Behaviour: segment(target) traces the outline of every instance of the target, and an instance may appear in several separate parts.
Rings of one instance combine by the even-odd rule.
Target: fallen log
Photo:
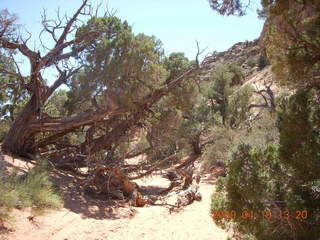
[[[181,169],[171,170],[166,173],[165,177],[169,179],[171,182],[170,186],[162,192],[166,194],[174,200],[168,200],[174,205],[170,211],[175,208],[179,208],[191,204],[195,201],[201,201],[202,197],[201,193],[199,192],[200,174],[193,174],[193,167],[189,167],[188,169]],[[172,192],[169,194],[167,193]]]

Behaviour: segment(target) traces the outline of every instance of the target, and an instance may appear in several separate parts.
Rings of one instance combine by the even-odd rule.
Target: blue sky
[[[264,22],[257,18],[256,11],[259,0],[254,1],[252,8],[245,17],[223,17],[212,11],[207,0],[107,0],[103,0],[104,5],[108,4],[109,9],[117,10],[116,16],[128,21],[132,26],[135,33],[144,33],[148,35],[154,35],[162,41],[165,51],[167,55],[172,52],[184,52],[188,58],[193,59],[196,53],[196,45],[195,41],[197,40],[202,48],[208,47],[206,53],[214,51],[222,51],[227,49],[239,41],[252,40],[259,37]],[[81,3],[81,0],[0,0],[0,8],[6,8],[12,13],[16,13],[19,18],[19,23],[23,24],[28,31],[32,33],[34,37],[29,42],[29,46],[32,48],[39,45],[37,37],[41,29],[40,21],[41,17],[40,14],[43,9],[47,9],[47,14],[53,18],[58,7],[62,13],[67,12],[70,16]],[[92,0],[93,6],[102,1]]]

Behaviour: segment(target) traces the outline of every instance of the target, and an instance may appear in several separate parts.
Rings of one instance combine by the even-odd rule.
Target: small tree
[[[230,85],[232,80],[233,74],[229,72],[227,67],[223,66],[218,66],[212,78],[213,85],[212,86],[208,93],[208,99],[210,100],[212,109],[215,112],[219,112],[221,116],[223,125],[227,125],[228,116],[229,98],[233,91]]]
[[[212,88],[208,92],[207,96],[211,104],[213,112],[219,112],[221,116],[223,125],[228,125],[232,127],[237,127],[244,119],[245,121],[248,111],[248,106],[250,97],[252,93],[252,88],[248,85],[242,87],[238,87],[241,83],[244,76],[241,70],[241,68],[233,64],[230,64],[226,66],[217,66],[216,70],[212,76]]]

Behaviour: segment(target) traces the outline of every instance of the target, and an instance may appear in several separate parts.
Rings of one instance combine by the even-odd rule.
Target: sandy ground
[[[63,208],[57,211],[51,211],[42,216],[38,216],[30,219],[31,214],[29,209],[22,211],[17,210],[13,211],[14,221],[11,226],[14,231],[0,235],[1,240],[86,240],[103,240],[107,239],[118,240],[141,240],[139,239],[161,240],[165,239],[170,240],[186,240],[190,239],[205,240],[227,240],[227,233],[215,225],[209,215],[210,198],[215,186],[207,182],[202,181],[200,185],[200,190],[204,199],[200,202],[195,202],[179,211],[170,213],[168,206],[161,204],[154,206],[148,206],[143,208],[123,207],[115,207],[111,203],[104,200],[94,198],[78,193],[72,176],[65,175],[56,175],[56,179],[64,188],[64,192],[65,204]],[[145,185],[147,181],[140,181],[138,185],[144,185],[145,190],[156,192],[162,189],[168,185],[167,180],[157,176],[147,180],[149,185]]]

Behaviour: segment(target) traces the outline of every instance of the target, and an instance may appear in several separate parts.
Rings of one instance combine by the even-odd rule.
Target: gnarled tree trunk
[[[34,142],[35,133],[31,132],[28,123],[31,121],[37,119],[38,113],[36,110],[36,100],[34,95],[27,104],[21,113],[18,115],[10,129],[6,135],[2,147],[3,151],[11,153],[20,155],[28,158],[28,154],[32,153],[31,149]]]

